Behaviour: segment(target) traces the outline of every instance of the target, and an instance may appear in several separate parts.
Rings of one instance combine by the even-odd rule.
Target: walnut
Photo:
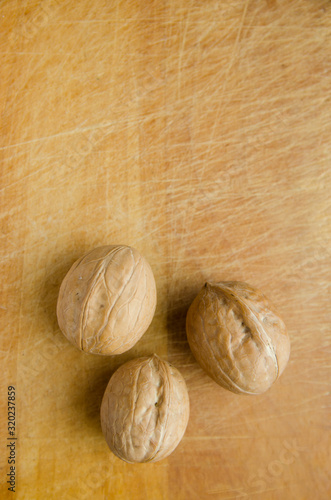
[[[105,392],[101,406],[101,425],[108,446],[117,457],[129,463],[140,462],[155,462],[168,456],[177,446],[185,433],[189,416],[189,397],[184,379],[177,369],[154,354],[153,356],[135,359],[124,364],[112,375]]]
[[[258,290],[246,283],[240,282],[222,282],[218,283],[206,283],[191,305],[187,314],[186,325],[187,335],[190,347],[196,359],[204,370],[219,384],[230,391],[241,394],[257,394],[265,392],[275,381],[283,371],[289,358],[290,350],[290,343],[286,328],[271,302]]]
[[[116,245],[96,248],[77,260],[73,265],[64,279],[60,288],[57,306],[57,315],[60,328],[66,337],[81,350],[91,353],[106,355],[120,354],[129,349],[140,339],[152,321],[156,305],[156,287],[154,278],[151,268],[144,258],[135,249],[128,246]]]

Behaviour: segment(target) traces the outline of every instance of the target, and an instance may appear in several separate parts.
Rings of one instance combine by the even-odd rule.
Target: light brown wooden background
[[[0,95],[1,99],[1,301],[0,305],[1,365],[1,497],[34,500],[131,499],[135,500],[330,499],[330,290],[331,47],[331,2],[324,0],[177,0],[133,1],[7,0],[0,3],[1,37]],[[185,314],[193,297],[206,280],[245,280],[261,288],[276,303],[288,327],[292,343],[291,361],[280,380],[264,396],[242,397],[221,389],[202,372],[189,351],[184,328]],[[158,290],[158,307],[150,329],[132,350],[113,359],[83,354],[69,344],[59,330],[54,312],[60,282],[75,259],[95,246],[120,242],[134,246],[149,260],[155,274]],[[174,363],[186,377],[191,401],[191,416],[185,437],[171,457],[156,464],[128,465],[113,456],[105,444],[99,422],[99,405],[112,371],[128,359],[155,352]],[[15,385],[17,394],[17,494],[6,493],[7,385]]]

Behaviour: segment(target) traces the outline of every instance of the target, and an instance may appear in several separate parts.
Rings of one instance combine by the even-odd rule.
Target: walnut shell
[[[207,282],[189,308],[186,321],[187,336],[190,347],[196,359],[202,368],[219,384],[230,391],[240,394],[257,394],[265,392],[275,381],[283,371],[289,358],[290,350],[290,343],[286,328],[271,302],[258,290],[247,283],[239,282],[221,282],[212,284]]]
[[[154,354],[153,356],[135,359],[124,364],[112,375],[104,394],[101,406],[101,424],[103,433],[109,447],[116,456],[129,463],[142,462],[155,462],[168,456],[177,446],[185,433],[189,416],[189,399],[185,381],[179,371],[174,367]]]
[[[74,263],[61,284],[57,305],[57,315],[60,328],[69,341],[85,352],[106,355],[120,354],[129,349],[140,339],[152,321],[156,305],[156,287],[154,277],[150,266],[137,250],[128,246],[118,245],[97,247],[79,259]]]

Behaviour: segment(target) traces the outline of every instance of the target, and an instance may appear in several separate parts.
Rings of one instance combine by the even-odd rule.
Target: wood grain
[[[0,66],[1,256],[1,378],[0,382],[1,498],[64,500],[83,499],[223,500],[238,499],[325,499],[331,496],[330,457],[330,292],[331,222],[330,218],[331,106],[331,3],[326,0],[232,0],[227,2],[188,0],[127,1],[9,0],[1,2]],[[221,389],[202,372],[189,350],[184,329],[187,308],[205,280],[246,280],[261,289],[276,305],[287,326],[292,344],[291,359],[282,377],[265,395],[244,398]],[[87,355],[76,350],[59,331],[55,311],[59,285],[74,260],[97,245],[121,244],[133,245],[147,258],[154,272],[158,291],[157,311],[149,330],[130,352],[111,358]],[[183,441],[169,458],[156,464],[128,465],[110,453],[100,430],[99,409],[103,392],[113,371],[125,361],[155,352],[174,364],[186,377],[191,401],[191,418]],[[17,481],[15,494],[7,491],[7,386],[16,386]]]

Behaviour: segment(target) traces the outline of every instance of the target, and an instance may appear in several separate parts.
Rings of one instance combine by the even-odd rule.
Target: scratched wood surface
[[[331,2],[324,0],[227,0],[163,0],[129,1],[9,0],[0,2],[1,210],[1,279],[0,326],[1,358],[1,498],[64,500],[82,499],[227,500],[240,498],[278,500],[326,499],[331,497],[330,460],[330,326],[331,58]],[[202,372],[189,351],[184,329],[185,313],[194,296],[206,280],[245,280],[261,288],[276,303],[288,327],[292,344],[291,360],[281,379],[265,394],[257,397],[239,396],[221,389]],[[136,247],[150,261],[158,287],[158,303],[155,318],[141,341],[130,352],[111,358],[83,354],[67,342],[57,326],[55,307],[60,283],[73,261],[95,246],[122,242]],[[111,373],[126,360],[156,352],[180,369],[188,384],[192,413],[186,434],[176,451],[167,459],[155,464],[127,465],[111,454],[103,438],[99,421],[100,401]],[[16,493],[7,491],[7,386],[16,387]]]

